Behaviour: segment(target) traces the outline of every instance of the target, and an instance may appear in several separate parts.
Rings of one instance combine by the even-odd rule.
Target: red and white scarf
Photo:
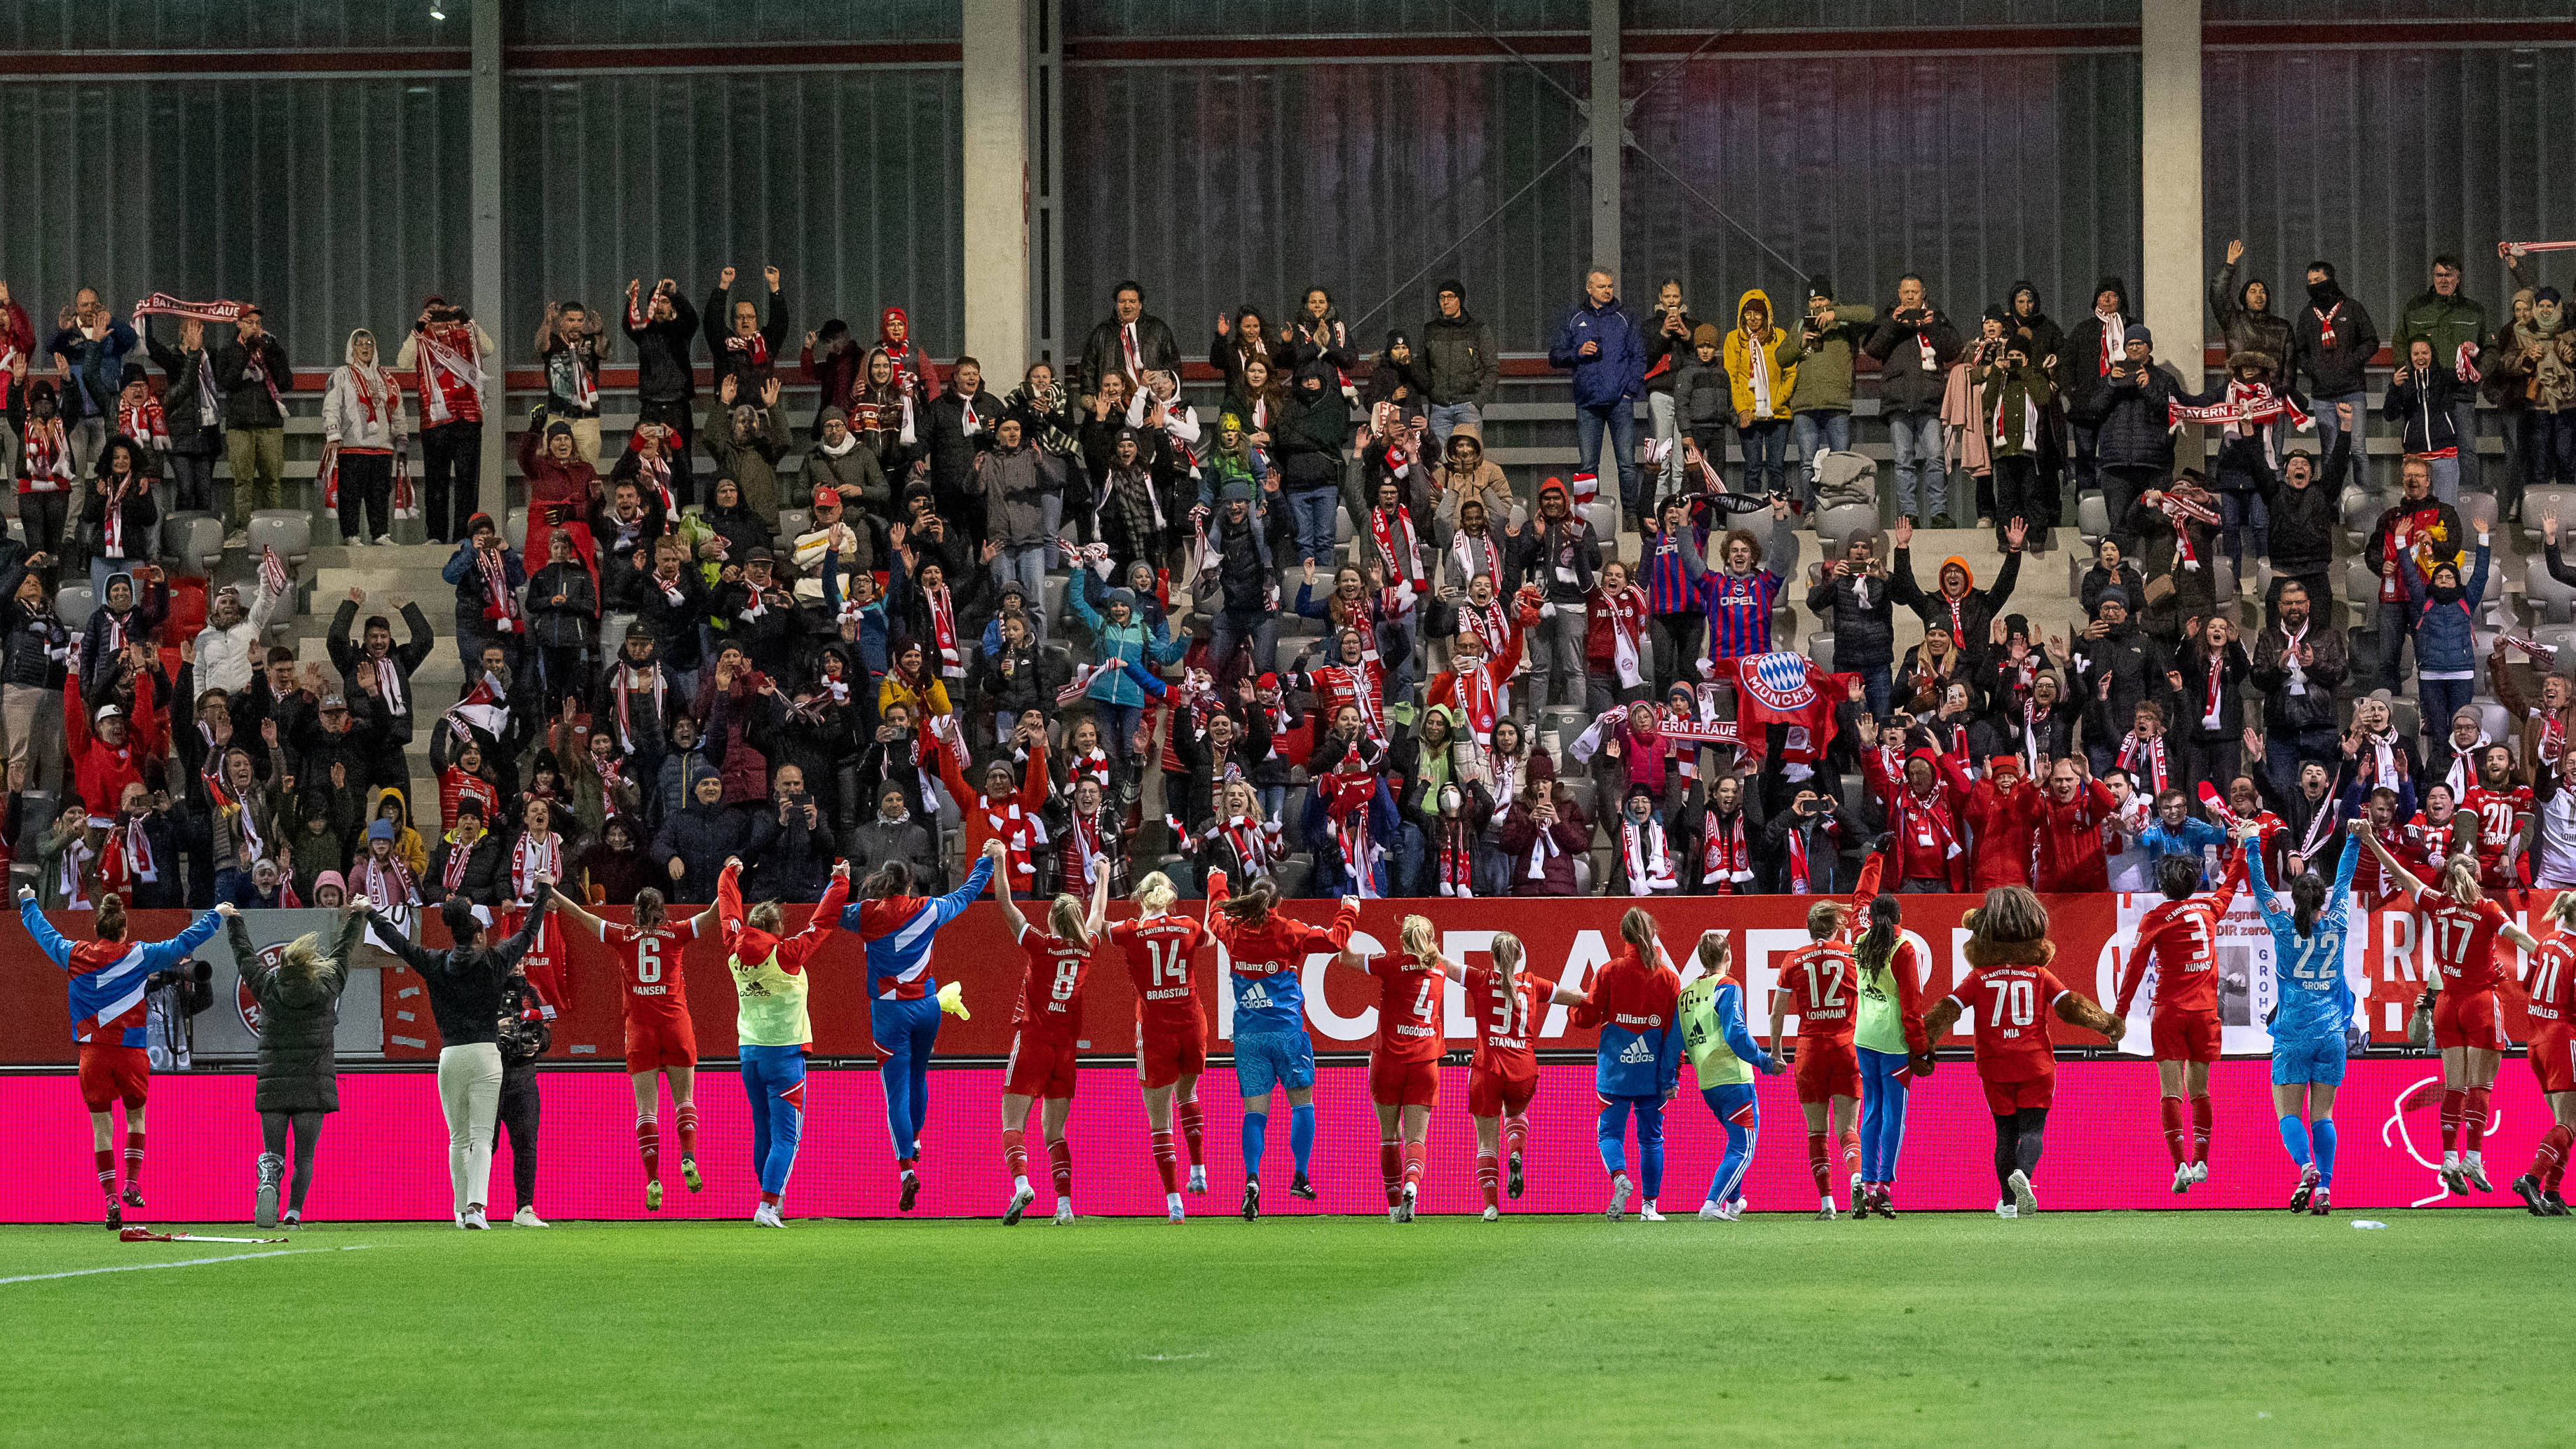
[[[2321,309],[2311,306],[2310,310],[2317,323],[2319,332],[2318,344],[2320,348],[2329,349],[2338,346],[2337,319],[2344,309],[2345,301],[2339,298],[2331,308]]]
[[[162,404],[148,394],[140,404],[119,403],[119,431],[144,447],[166,452],[170,444]]]
[[[1436,838],[1433,844],[1439,895],[1470,899],[1474,894],[1472,886],[1473,865],[1471,832],[1464,814],[1457,816],[1440,815],[1433,823]]]
[[[1650,814],[1642,826],[1623,811],[1621,818],[1621,849],[1629,895],[1640,896],[1677,889],[1663,824],[1660,819]]]
[[[632,695],[649,691],[652,697],[652,718],[658,721],[664,718],[666,687],[666,679],[657,662],[640,671],[629,665],[619,664],[613,692],[615,726],[621,750],[631,753],[639,749],[632,718]]]
[[[2165,738],[2160,735],[2142,741],[2133,731],[2124,736],[2118,752],[2117,764],[2132,775],[2138,786],[2138,794],[2150,796],[2162,793],[2171,783]]]
[[[1110,787],[1110,762],[1107,753],[1097,746],[1089,750],[1074,754],[1067,765],[1066,790],[1068,794],[1085,779],[1093,780],[1106,794]]]
[[[1335,770],[1316,780],[1341,858],[1349,891],[1360,898],[1377,898],[1381,896],[1374,877],[1378,848],[1370,829],[1370,807],[1379,785],[1379,778],[1372,772]]]
[[[1647,600],[1644,592],[1632,584],[1618,593],[1596,589],[1596,600],[1606,613],[1617,680],[1622,687],[1637,687],[1645,682],[1642,673],[1647,615]]]
[[[2449,787],[2455,802],[2463,802],[2470,789],[2477,785],[2478,779],[2474,762],[2493,742],[2487,732],[2481,729],[2473,743],[2464,747],[2454,746],[2452,758],[2445,774],[2444,781]]]
[[[1009,852],[1006,863],[1011,889],[1033,889],[1034,875],[1032,853],[1036,840],[1032,821],[1023,811],[1016,797],[1005,797],[998,801],[992,795],[982,796],[978,805],[991,836],[1003,841]]]
[[[1893,822],[1901,839],[1917,847],[1938,847],[1944,860],[1956,858],[1962,852],[1955,829],[1947,811],[1940,806],[1937,785],[1931,798],[1915,794],[1910,787],[1899,792],[1896,812],[1902,823]]]
[[[514,843],[510,871],[511,899],[525,903],[533,898],[536,878],[540,874],[561,879],[562,848],[559,837],[550,831],[540,836],[522,832]]]
[[[1390,561],[1390,588],[1419,590],[1426,584],[1421,556],[1420,541],[1406,509],[1400,505],[1390,514],[1386,509],[1373,509],[1369,515],[1372,534],[1380,557]]]
[[[565,400],[570,404],[588,410],[596,410],[598,393],[586,346],[579,342],[561,344],[558,338],[560,350],[568,355],[573,393]]]
[[[117,832],[126,881],[156,883],[160,880],[157,864],[152,852],[147,830],[140,819],[129,818],[119,823]]]
[[[370,849],[357,871],[362,893],[377,908],[401,924],[408,912],[408,907],[419,900],[416,884],[407,866],[391,854],[379,860]]]
[[[1701,846],[1701,886],[1716,887],[1712,894],[1736,894],[1753,880],[1744,811],[1738,810],[1730,817],[1722,817],[1717,810],[1705,810]]]
[[[128,558],[125,512],[126,500],[146,486],[138,474],[128,473],[114,476],[112,480],[101,480],[110,484],[102,509],[101,528],[102,553],[106,558],[120,559]]]
[[[448,834],[448,857],[441,873],[443,892],[451,895],[462,888],[474,849],[481,839],[479,835],[472,842],[461,840],[456,832]]]
[[[726,351],[754,372],[767,367],[770,361],[768,346],[764,335],[755,330],[748,338],[738,333],[728,333],[724,338]]]
[[[1498,610],[1504,591],[1499,549],[1490,537],[1471,533],[1462,529],[1453,534],[1452,551],[1459,587],[1464,590],[1468,581],[1480,573],[1486,576],[1492,585],[1495,602],[1491,607]],[[1481,567],[1476,560],[1480,552],[1484,560]],[[1461,603],[1462,616],[1470,606]]]
[[[1313,671],[1319,691],[1328,703],[1323,715],[1328,721],[1346,702],[1359,712],[1365,738],[1382,747],[1388,740],[1383,701],[1380,696],[1382,675],[1372,647],[1366,650],[1361,661],[1355,665],[1334,665]]]
[[[67,435],[63,425],[58,418],[41,421],[31,418],[26,423],[19,492],[57,492],[67,490],[75,484]],[[32,548],[38,541],[30,539]]]
[[[2224,678],[2225,653],[2223,649],[2209,650],[2208,676],[2205,689],[2205,704],[2201,724],[2204,729],[2223,730]]]
[[[506,578],[506,553],[501,548],[476,549],[475,556],[488,598],[482,613],[488,624],[498,633],[524,633],[525,623],[517,596]]]
[[[2306,432],[2315,426],[2312,417],[2294,401],[2262,382],[2231,381],[2222,402],[2197,407],[2169,398],[2168,417],[2170,427],[2187,423],[2220,424],[2227,437],[2241,438],[2258,435],[2258,426],[2286,418],[2295,428]],[[2278,465],[2269,428],[2259,428],[2268,459]]]
[[[484,387],[484,375],[470,331],[460,326],[427,328],[416,334],[415,367],[426,426],[437,426],[457,420],[458,415],[450,405],[451,388],[457,395],[479,397]],[[461,348],[449,334],[465,339]]]
[[[1806,829],[1793,824],[1787,833],[1789,851],[1787,885],[1789,894],[1804,895],[1812,893],[1812,881]]]
[[[1481,607],[1469,602],[1462,602],[1457,606],[1460,630],[1475,634],[1483,646],[1484,657],[1489,660],[1501,659],[1510,640],[1511,615],[1501,595],[1497,594],[1495,598]],[[1523,661],[1516,660],[1515,674]]]
[[[85,865],[97,855],[83,835],[74,837],[61,853],[58,869],[58,885],[63,899],[62,910],[85,910],[94,908],[92,902],[87,898]]]
[[[2172,492],[2165,492],[2157,505],[2170,524],[2175,540],[2177,559],[2186,571],[2198,571],[2200,564],[2191,536],[2190,524],[2195,522],[2215,528],[2221,523],[2221,516],[2208,505]]]
[[[638,451],[633,454],[636,458],[636,479],[643,489],[659,496],[667,517],[680,511],[670,487],[672,469],[667,448],[657,447],[649,454]]]
[[[925,601],[929,611],[933,641],[940,660],[940,673],[948,678],[962,680],[966,672],[959,647],[951,596],[945,583],[924,590]]]
[[[1106,812],[1105,808],[1087,821],[1078,809],[1069,813],[1070,841],[1075,859],[1073,884],[1080,888],[1079,893],[1087,893],[1093,886],[1093,862],[1104,857],[1101,818]]]
[[[1767,327],[1745,332],[1749,363],[1747,368],[1753,404],[1752,415],[1758,422],[1772,419],[1774,404],[1771,391],[1770,369],[1765,356],[1765,340],[1772,329]]]
[[[1490,744],[1493,730],[1503,711],[1503,689],[1495,682],[1493,666],[1480,657],[1472,665],[1463,661],[1455,676],[1457,698],[1471,737],[1481,746]]]
[[[1249,875],[1260,876],[1269,874],[1272,864],[1270,829],[1254,817],[1235,816],[1221,819],[1209,831],[1209,840],[1223,839],[1233,851],[1238,862]]]

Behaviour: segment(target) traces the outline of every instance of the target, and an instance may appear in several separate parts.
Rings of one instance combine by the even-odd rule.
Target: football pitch
[[[1852,1223],[1759,1213],[1740,1223],[1428,1218],[1403,1227],[1368,1218],[1030,1221],[794,1222],[787,1232],[684,1222],[458,1232],[443,1226],[315,1225],[281,1246],[122,1243],[98,1227],[0,1228],[0,1320],[11,1328],[0,1443],[790,1445],[1488,1445],[1678,1442],[1761,1446],[1964,1444],[2314,1445],[2547,1442],[2563,1420],[2561,1318],[2576,1228],[2513,1209],[2387,1213],[2384,1232],[2282,1213],[2070,1213],[2017,1222],[1961,1213]]]

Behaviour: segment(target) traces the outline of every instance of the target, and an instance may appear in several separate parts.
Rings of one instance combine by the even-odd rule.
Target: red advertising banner
[[[1394,948],[1404,915],[1426,915],[1454,960],[1481,963],[1499,931],[1520,937],[1529,968],[1554,981],[1580,986],[1618,951],[1618,921],[1633,902],[1614,898],[1430,900],[1365,901],[1354,944],[1365,953]],[[1697,973],[1692,952],[1705,929],[1729,932],[1756,1032],[1765,1032],[1776,961],[1805,943],[1809,897],[1675,897],[1651,903],[1667,951],[1686,977]],[[931,967],[941,980],[960,982],[972,1020],[946,1019],[939,1038],[940,1055],[999,1058],[1007,1054],[1024,957],[1002,924],[998,906],[975,904],[940,933]],[[67,1063],[74,1059],[60,973],[20,930],[0,934],[0,1064]],[[2402,1044],[2407,1010],[2421,989],[2429,943],[2408,912],[2384,909],[2353,935],[2348,970],[2374,1042]],[[2127,958],[2129,929],[2149,900],[2103,894],[2049,897],[2058,973],[2070,986],[2109,1004]],[[615,964],[600,943],[570,933],[571,1004],[555,1030],[555,1055],[578,1063],[622,1056],[622,1019]],[[838,936],[814,957],[811,1008],[817,1057],[867,1058],[871,1053],[861,942]],[[2268,935],[2242,899],[2223,931],[2221,967],[2231,1053],[2264,1049],[2259,1007],[2269,1003]],[[1319,1051],[1364,1051],[1376,1029],[1372,982],[1319,956],[1308,961],[1304,977],[1310,1032]],[[1905,925],[1926,964],[1927,997],[1936,999],[1966,974],[1959,917],[1980,899],[1964,895],[1904,896]],[[682,967],[702,1056],[728,1059],[734,1051],[734,993],[719,945],[691,944]],[[1123,961],[1105,944],[1085,990],[1086,1053],[1114,1056],[1130,1052],[1135,993]],[[387,1059],[431,1060],[439,1049],[420,981],[408,971],[386,970],[381,993]],[[1231,1039],[1231,1001],[1220,977],[1224,953],[1212,949],[1200,964],[1205,1009],[1218,1043]],[[1588,1050],[1592,1035],[1569,1026],[1564,1008],[1552,1008],[1540,1021],[1541,1050]],[[137,912],[131,918],[139,940],[174,935],[188,920],[181,912]],[[1473,1043],[1461,987],[1450,985],[1446,1023],[1455,1048]],[[1286,907],[1299,920],[1329,921],[1334,903],[1302,900]],[[2507,985],[2507,1020],[2517,1041],[2526,1036],[2523,998]],[[87,912],[53,914],[57,927],[78,940],[91,934]],[[2053,1022],[2061,1047],[2099,1046],[2100,1037]],[[228,950],[220,935],[200,953],[212,959]],[[423,926],[434,946],[444,939],[434,916]],[[789,906],[789,927],[802,927],[805,908]],[[1949,1045],[1966,1046],[1964,1023]]]

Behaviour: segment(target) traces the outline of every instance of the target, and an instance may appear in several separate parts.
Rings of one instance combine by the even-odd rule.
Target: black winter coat
[[[2083,402],[2077,414],[2097,429],[2096,456],[2100,466],[2144,467],[2169,475],[2174,459],[2174,445],[2169,423],[2169,403],[2184,390],[2169,364],[2151,364],[2141,367],[2123,362]]]
[[[1963,337],[1947,316],[1936,308],[1921,309],[1901,321],[1892,302],[1863,342],[1862,350],[1881,364],[1879,376],[1883,411],[1937,411],[1942,404],[1950,366],[1957,360]],[[1929,340],[1935,363],[1929,371],[1921,365],[1921,342]]]
[[[1892,666],[1894,659],[1893,636],[1894,592],[1887,576],[1839,577],[1830,571],[1808,591],[1807,604],[1811,612],[1833,611],[1834,669],[1845,672]]]
[[[239,914],[226,918],[227,936],[244,989],[258,1002],[261,1015],[255,1105],[259,1112],[337,1112],[338,1106],[335,1041],[338,1007],[355,954],[367,931],[367,916],[355,911],[348,913],[333,942],[328,965],[307,978],[261,956]]]

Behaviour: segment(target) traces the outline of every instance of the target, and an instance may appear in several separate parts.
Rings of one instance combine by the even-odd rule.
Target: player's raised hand
[[[999,863],[1007,857],[1008,847],[997,838],[987,840],[981,853],[986,858]]]
[[[37,892],[32,886],[23,885],[19,888],[18,897],[21,902],[35,899]]]
[[[836,860],[834,867],[831,873],[834,878],[845,882],[851,878],[851,864],[846,858]]]

